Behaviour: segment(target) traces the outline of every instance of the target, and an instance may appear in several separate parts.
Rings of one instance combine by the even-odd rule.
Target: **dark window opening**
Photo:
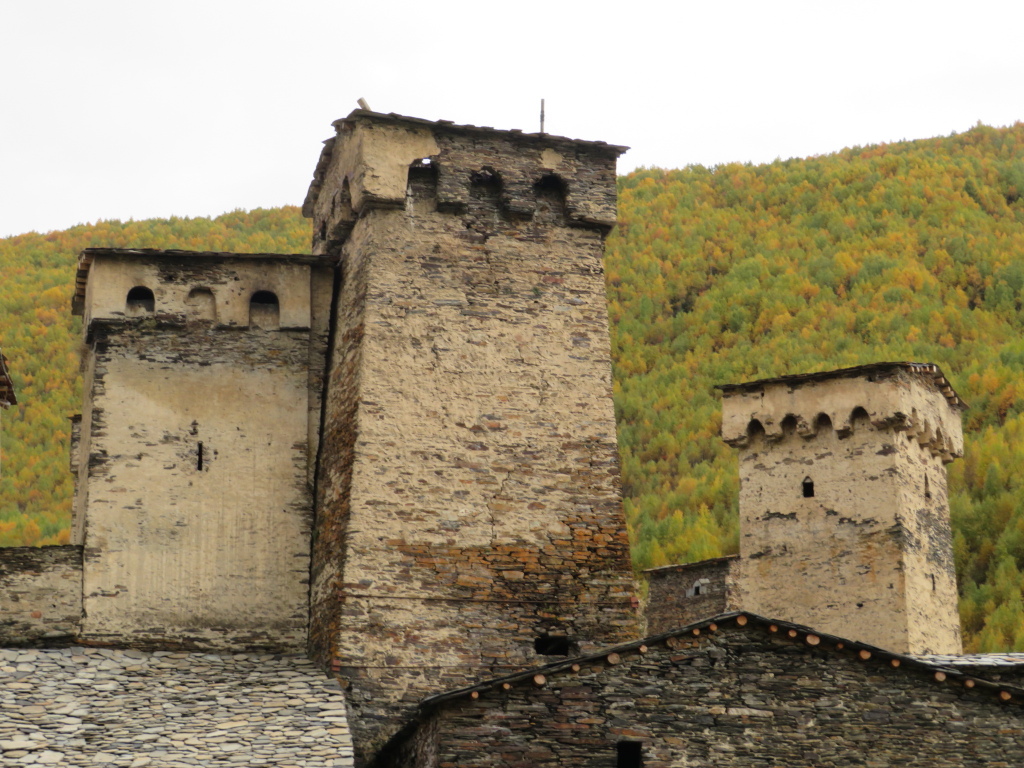
[[[545,636],[536,637],[534,643],[535,652],[540,655],[564,656],[568,656],[570,652],[570,643],[568,638],[564,636]]]
[[[127,295],[126,308],[128,316],[138,316],[145,314],[153,313],[155,309],[155,298],[152,290],[143,286],[138,286],[131,289]]]
[[[199,442],[197,448],[197,470],[202,471],[204,467],[204,447],[202,442]]]
[[[566,182],[556,174],[548,174],[539,179],[534,185],[534,191],[537,205],[534,216],[543,222],[550,221],[558,221],[564,218],[566,210],[566,201],[568,190]]]
[[[926,500],[930,500],[932,497],[930,489],[929,480],[926,473],[924,480],[924,495]]]
[[[617,759],[616,768],[643,768],[643,746],[642,742],[628,741],[621,741],[617,743]]]
[[[809,477],[805,477],[802,483],[802,493],[804,498],[813,498],[815,495],[814,483]]]
[[[936,592],[936,578],[934,574],[930,574],[931,585],[933,593],[935,590]]]
[[[693,596],[698,596],[701,594],[702,584],[698,583],[693,585]]]
[[[320,223],[319,236],[320,241],[323,241],[327,239],[327,225],[326,220]]]
[[[250,325],[267,330],[276,330],[279,326],[280,309],[277,296],[271,291],[256,291],[250,299]]]
[[[406,196],[406,208],[409,213],[414,214],[428,213],[436,210],[436,203],[438,179],[438,170],[436,165],[431,163],[429,157],[414,162],[409,166]]]

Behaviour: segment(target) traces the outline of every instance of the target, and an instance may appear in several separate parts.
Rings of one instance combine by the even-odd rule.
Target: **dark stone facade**
[[[745,614],[734,614],[672,634],[658,636],[592,657],[438,697],[423,704],[419,728],[392,742],[378,766],[429,768],[525,768],[538,765],[589,768],[637,765],[619,756],[641,755],[644,768],[679,766],[926,766],[930,767],[1024,765],[1024,689],[990,685],[955,671],[789,625],[782,625]]]
[[[690,624],[705,618],[723,613],[735,607],[730,602],[738,556],[727,556],[702,561],[695,563],[665,566],[644,571],[649,585],[648,600],[645,610],[648,634],[657,634]]]

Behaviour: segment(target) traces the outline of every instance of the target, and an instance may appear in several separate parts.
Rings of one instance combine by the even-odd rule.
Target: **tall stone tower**
[[[723,387],[723,439],[740,450],[740,571],[735,605],[766,616],[793,621],[896,651],[915,653],[960,653],[961,645],[948,504],[945,464],[962,454],[961,413],[965,406],[935,364],[882,363],[822,373],[788,376]]]
[[[322,258],[305,255],[197,253],[176,251],[89,249],[81,254],[73,311],[84,316],[84,406],[71,457],[77,476],[73,543],[84,545],[82,639],[145,646],[227,649],[301,649],[306,644],[312,462],[318,435],[321,386],[333,271]]]
[[[400,713],[427,694],[636,636],[637,623],[620,491],[602,257],[604,237],[616,221],[616,159],[624,147],[357,111],[335,123],[338,135],[326,142],[303,212],[314,220],[313,252],[340,259],[341,288],[335,303],[317,497],[317,529],[312,568],[311,645],[315,655],[348,682],[357,746],[365,755],[397,728]]]

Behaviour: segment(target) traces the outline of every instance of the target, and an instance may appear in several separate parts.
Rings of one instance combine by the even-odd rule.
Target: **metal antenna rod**
[[[541,101],[540,116],[540,133],[543,135],[545,132],[545,101],[542,97]]]

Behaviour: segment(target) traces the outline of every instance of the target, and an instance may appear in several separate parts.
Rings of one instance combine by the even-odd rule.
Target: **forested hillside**
[[[607,269],[626,508],[637,569],[737,551],[737,476],[734,453],[718,439],[720,416],[714,384],[885,360],[937,362],[972,408],[965,414],[966,458],[951,465],[951,500],[962,595],[961,611],[971,650],[1024,650],[1024,403],[1024,125],[1005,129],[979,128],[946,138],[846,150],[835,155],[767,164],[638,171],[620,179],[620,227],[608,242]],[[0,475],[0,545],[57,543],[67,539],[71,484],[67,469],[68,415],[78,412],[78,328],[67,313],[76,254],[92,245],[251,251],[302,251],[308,248],[309,226],[295,207],[198,219],[110,222],[56,233],[0,239],[0,345],[10,360],[21,403],[3,414],[3,463]]]
[[[971,649],[1024,649],[1024,488],[1024,136],[1024,124],[1005,129],[978,128],[946,138],[845,150],[835,155],[767,164],[639,171],[620,180],[620,224],[606,255],[626,507],[638,568],[737,551],[737,476],[735,455],[717,437],[721,411],[712,385],[880,361],[937,362],[972,408],[965,415],[966,457],[950,466],[955,549],[962,594],[961,613]]]

